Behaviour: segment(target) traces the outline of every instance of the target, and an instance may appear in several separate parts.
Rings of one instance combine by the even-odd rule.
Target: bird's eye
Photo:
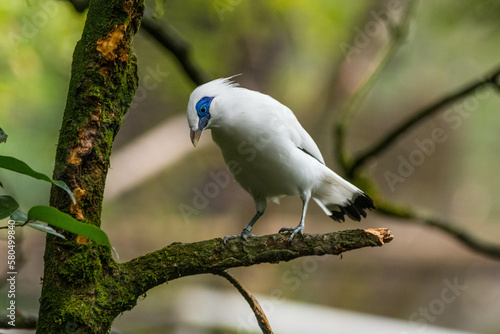
[[[195,107],[196,110],[199,117],[206,117],[210,118],[210,104],[214,97],[202,97],[198,102]]]

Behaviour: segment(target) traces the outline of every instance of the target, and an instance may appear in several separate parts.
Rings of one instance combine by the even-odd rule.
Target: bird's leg
[[[235,235],[225,236],[223,239],[225,245],[229,239],[240,237],[247,241],[248,236],[253,237],[257,235],[255,235],[250,233],[253,226],[258,219],[263,215],[264,211],[264,210],[260,211],[257,211],[253,218],[252,219],[243,230],[241,234],[239,235]]]
[[[305,225],[305,218],[308,205],[311,196],[310,194],[306,194],[302,196],[301,195],[303,202],[302,214],[300,222],[298,226],[294,228],[292,227],[284,227],[279,230],[279,234],[280,233],[288,231],[292,231],[292,233],[288,241],[291,242],[296,234],[297,234],[299,231],[302,236]]]
[[[264,212],[258,211],[257,211],[255,215],[246,227],[242,230],[241,237],[246,240],[248,236],[256,236],[250,233],[253,226],[258,219],[262,216]]]

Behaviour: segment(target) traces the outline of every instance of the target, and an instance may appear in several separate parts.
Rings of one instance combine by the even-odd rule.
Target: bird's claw
[[[230,236],[226,236],[223,238],[223,242],[225,246],[226,245],[228,240],[238,237],[240,237],[240,235],[228,235]]]
[[[292,231],[292,233],[288,240],[288,241],[290,244],[297,233],[300,233],[300,235],[303,235],[303,231],[304,227],[302,226],[298,226],[296,227],[282,227],[279,231],[279,233]]]
[[[228,240],[236,238],[241,238],[247,241],[248,237],[257,237],[257,235],[251,234],[248,230],[244,229],[240,235],[234,235],[226,236],[223,238],[223,242],[225,246],[226,245]]]

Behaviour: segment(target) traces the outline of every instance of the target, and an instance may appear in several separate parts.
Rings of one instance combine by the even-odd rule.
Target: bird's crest
[[[199,86],[196,90],[202,91],[205,96],[216,96],[229,89],[240,86],[231,79],[242,74],[238,74],[230,77],[224,78],[219,78]]]
[[[196,131],[199,120],[201,116],[202,108],[200,104],[202,101],[206,104],[207,101],[209,101],[205,107],[207,114],[210,107],[210,102],[216,97],[224,94],[230,92],[235,89],[241,89],[237,83],[231,80],[236,76],[241,75],[239,74],[226,78],[222,78],[214,80],[199,86],[192,92],[189,99],[187,112],[188,116],[188,121],[190,128]],[[211,114],[208,114],[209,118],[205,117],[207,122],[210,118]],[[199,110],[197,110],[197,106],[199,106]]]

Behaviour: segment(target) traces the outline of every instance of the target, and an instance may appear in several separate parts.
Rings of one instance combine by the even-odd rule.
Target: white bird
[[[326,214],[336,221],[344,221],[344,215],[359,222],[366,214],[365,209],[374,209],[373,201],[359,189],[342,178],[326,166],[320,151],[310,135],[306,132],[290,109],[268,95],[240,87],[229,77],[214,80],[198,87],[191,93],[187,109],[187,116],[192,144],[196,147],[203,130],[211,129],[213,141],[220,147],[227,166],[239,184],[253,197],[257,213],[239,235],[225,237],[224,242],[231,238],[240,236],[245,239],[254,235],[250,233],[253,226],[266,210],[268,200],[276,201],[279,197],[287,195],[300,197],[303,203],[301,220],[297,227],[284,227],[278,232],[291,231],[290,242],[297,233],[303,234],[304,222],[309,201],[312,197]]]

